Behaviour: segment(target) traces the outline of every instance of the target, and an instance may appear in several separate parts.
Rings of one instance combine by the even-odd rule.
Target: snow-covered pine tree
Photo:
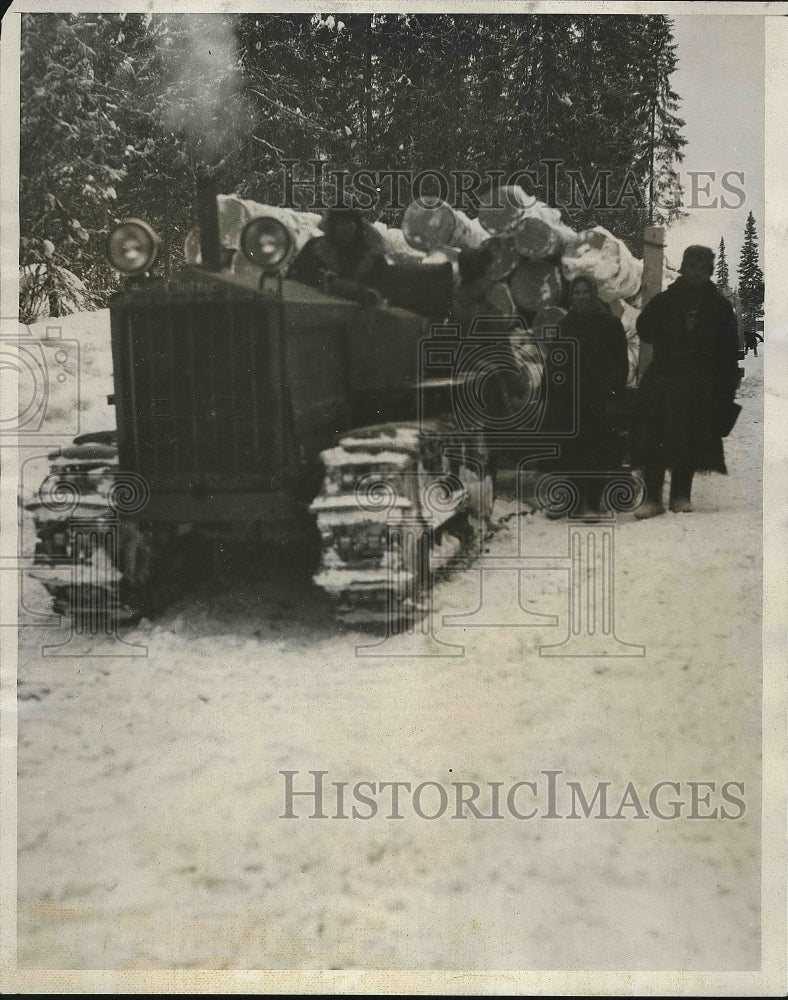
[[[744,232],[744,241],[741,252],[738,270],[739,294],[741,302],[742,312],[745,322],[750,323],[754,326],[755,319],[763,314],[764,290],[764,276],[759,264],[759,253],[755,219],[750,210]]]
[[[729,272],[724,241],[724,237],[721,237],[718,253],[716,277],[716,285],[721,291],[725,291],[729,289]]]

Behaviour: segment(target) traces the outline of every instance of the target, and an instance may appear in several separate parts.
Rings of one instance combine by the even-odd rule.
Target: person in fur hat
[[[691,491],[695,472],[727,473],[722,442],[726,420],[732,406],[739,380],[737,324],[732,306],[710,280],[714,270],[714,252],[708,247],[694,245],[685,249],[678,279],[666,290],[649,301],[636,322],[639,339],[653,345],[653,358],[638,389],[638,424],[635,445],[634,464],[643,471],[646,489],[645,501],[635,513],[640,520],[664,513],[662,497],[666,469],[670,471],[670,510],[679,513],[692,512]]]
[[[372,286],[376,269],[380,264],[380,258],[373,250],[366,236],[365,227],[361,212],[352,208],[333,208],[328,210],[323,225],[325,236],[312,238],[302,249],[291,266],[288,276],[294,280],[316,287],[332,295],[357,301],[367,305],[380,304],[380,295]]]

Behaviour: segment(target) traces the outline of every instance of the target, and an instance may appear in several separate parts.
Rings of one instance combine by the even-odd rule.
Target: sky
[[[666,231],[666,256],[672,265],[679,264],[683,247],[697,242],[717,249],[723,236],[732,284],[735,284],[745,223],[751,209],[755,218],[762,265],[765,228],[764,177],[764,18],[756,15],[701,15],[672,17],[679,64],[671,79],[672,88],[683,98],[678,114],[687,123],[682,131],[687,141],[679,171],[685,189],[684,202],[690,216]],[[694,182],[690,172],[711,172],[714,177],[698,176]]]

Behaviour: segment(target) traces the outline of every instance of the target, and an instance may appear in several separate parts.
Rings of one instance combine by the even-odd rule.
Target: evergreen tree
[[[58,315],[85,303],[75,302],[69,271],[89,282],[97,248],[103,254],[103,236],[113,212],[119,183],[123,178],[123,137],[115,119],[116,106],[106,103],[97,86],[95,65],[108,50],[118,25],[116,16],[97,17],[92,24],[82,16],[54,14],[26,14],[22,15],[20,94],[20,264],[27,272],[22,305],[23,320],[34,318],[28,312],[41,297],[48,299],[52,313]]]
[[[530,171],[536,180],[523,182],[533,195],[562,207],[568,223],[577,229],[598,223],[607,226],[639,253],[643,229],[652,207],[654,223],[669,224],[680,215],[681,192],[674,166],[682,159],[682,122],[675,113],[679,101],[669,82],[677,63],[670,19],[662,16],[476,15],[322,15],[313,24],[323,55],[321,77],[310,75],[321,96],[321,112],[338,142],[321,143],[333,167],[353,170],[363,167],[489,171]],[[606,174],[605,190],[594,198],[576,197],[580,180],[588,192]],[[544,163],[550,159],[559,164],[552,179]],[[649,188],[653,170],[653,201],[650,207]]]
[[[649,219],[649,176],[656,172],[654,221],[669,224],[679,213],[681,192],[674,169],[684,144],[670,80],[676,61],[670,19],[660,15],[308,14],[23,14],[20,191],[21,263],[49,263],[50,285],[65,267],[86,282],[101,305],[117,280],[105,262],[104,236],[115,220],[127,216],[143,216],[162,234],[176,263],[193,216],[194,175],[205,168],[219,172],[222,190],[265,202],[281,202],[285,160],[322,160],[328,170],[489,171],[531,171],[536,180],[523,182],[532,195],[560,206],[570,226],[604,225],[639,253],[644,223]],[[604,174],[607,190],[590,199],[573,195],[571,170],[589,192]],[[551,184],[543,161],[550,159],[559,164]],[[402,215],[389,210],[384,221],[398,225]]]
[[[716,285],[722,291],[729,290],[729,271],[726,256],[724,238],[721,237],[718,253],[717,266],[717,276]]]
[[[764,291],[764,276],[759,264],[759,254],[755,220],[750,210],[745,226],[743,243],[738,270],[739,293],[743,316],[746,322],[754,326],[755,318],[763,314]]]

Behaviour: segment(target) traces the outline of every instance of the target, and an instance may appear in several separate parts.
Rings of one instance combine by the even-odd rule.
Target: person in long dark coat
[[[615,426],[616,413],[624,407],[629,366],[626,335],[620,320],[613,316],[599,299],[594,281],[586,276],[577,276],[570,286],[570,309],[560,323],[560,337],[576,341],[574,382],[566,381],[561,392],[551,384],[544,424],[547,437],[553,428],[576,426],[575,435],[561,440],[558,460],[551,465],[563,472],[574,484],[578,494],[580,514],[591,515],[599,513],[606,475],[620,468],[622,456],[621,442]],[[548,364],[548,380],[554,381]]]
[[[635,465],[644,471],[646,499],[635,515],[641,519],[664,513],[662,497],[666,469],[671,471],[670,507],[673,512],[692,512],[691,491],[695,472],[727,473],[722,434],[739,382],[737,325],[733,308],[710,280],[714,270],[714,253],[709,247],[689,246],[684,253],[679,277],[667,290],[654,297],[641,312],[636,325],[640,340],[653,345],[653,358],[638,388],[638,426],[635,445]]]
[[[377,304],[381,298],[373,286],[376,270],[382,263],[381,257],[373,251],[365,234],[365,227],[361,213],[354,209],[333,208],[328,211],[323,226],[326,235],[311,239],[302,249],[291,266],[288,276],[292,279],[318,288],[330,294],[368,304]]]

